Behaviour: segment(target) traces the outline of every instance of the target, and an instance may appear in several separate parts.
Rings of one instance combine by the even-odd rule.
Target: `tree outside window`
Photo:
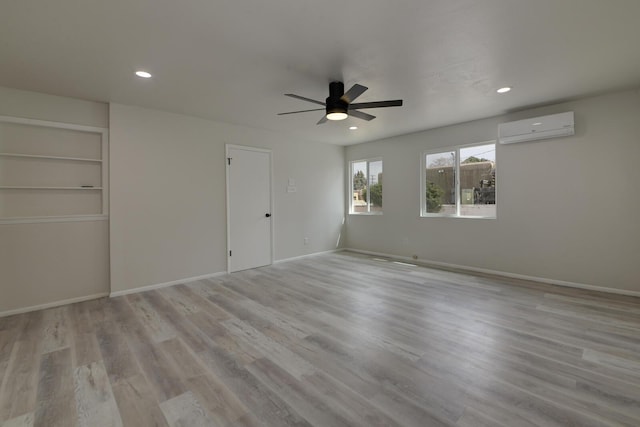
[[[352,197],[350,203],[350,214],[377,214],[382,213],[382,160],[378,159],[354,161],[350,162],[351,189]]]

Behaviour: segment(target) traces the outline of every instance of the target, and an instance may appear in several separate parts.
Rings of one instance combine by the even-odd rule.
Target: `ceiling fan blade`
[[[285,96],[287,96],[298,99],[324,106],[326,105],[324,102],[318,101],[308,98],[293,94],[285,94]]]
[[[326,109],[322,108],[318,108],[320,109],[316,109],[302,110],[290,112],[279,113],[276,115],[284,115],[301,113],[305,112],[318,111],[323,111]]]
[[[352,102],[369,88],[366,87],[358,84],[355,84],[340,98],[344,101],[350,104]]]
[[[326,115],[324,115],[317,123],[317,125],[323,124],[324,123],[328,121],[326,120],[328,120]]]
[[[375,118],[377,117],[360,111],[354,110],[349,109],[348,114],[350,116],[369,121]]]
[[[362,109],[375,108],[392,107],[403,106],[403,100],[388,100],[390,101],[385,101],[371,102],[351,104],[349,105],[349,109]]]

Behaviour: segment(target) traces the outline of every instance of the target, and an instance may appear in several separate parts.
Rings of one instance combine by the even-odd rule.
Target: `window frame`
[[[460,150],[467,148],[478,146],[494,144],[495,149],[496,179],[497,182],[497,165],[498,161],[497,149],[498,145],[497,140],[489,140],[485,141],[459,145],[442,147],[426,150],[422,152],[420,163],[420,217],[425,218],[429,218],[433,217],[440,218],[486,219],[497,219],[497,184],[495,188],[495,200],[496,212],[494,216],[483,216],[461,215],[461,203],[460,174]],[[456,209],[455,214],[432,213],[426,211],[426,155],[442,153],[444,152],[455,152],[455,180],[454,187],[455,191]]]
[[[352,160],[348,161],[347,169],[349,174],[347,195],[348,199],[348,211],[349,215],[383,215],[383,210],[371,212],[370,188],[369,177],[369,166],[371,162],[381,162],[383,166],[383,172],[384,170],[384,163],[382,157],[373,157],[369,158]],[[366,162],[367,190],[367,212],[354,212],[353,207],[353,180],[354,176],[353,169],[353,163]],[[384,198],[384,188],[383,190],[383,200]]]

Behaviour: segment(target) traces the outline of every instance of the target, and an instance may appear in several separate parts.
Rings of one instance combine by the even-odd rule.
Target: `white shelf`
[[[4,116],[0,115],[0,132],[2,136],[0,145],[0,224],[12,224],[46,222],[67,222],[104,220],[109,211],[108,187],[109,183],[108,164],[108,129],[102,128]]]
[[[80,158],[68,157],[53,156],[39,155],[21,154],[15,153],[0,153],[0,157],[7,157],[30,158],[42,159],[61,160],[72,161],[89,162],[102,163],[101,159]]]
[[[105,221],[109,219],[108,215],[99,214],[97,215],[79,215],[40,217],[20,217],[0,218],[0,225],[15,224],[49,223],[72,222],[82,222]]]
[[[102,190],[102,187],[50,187],[28,186],[0,186],[0,190],[2,189],[17,190]]]

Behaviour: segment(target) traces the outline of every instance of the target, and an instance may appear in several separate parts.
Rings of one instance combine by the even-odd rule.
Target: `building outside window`
[[[422,158],[422,168],[421,215],[426,217],[433,216],[441,216],[491,218],[496,218],[496,163],[495,142],[453,147],[449,149],[425,152]]]

